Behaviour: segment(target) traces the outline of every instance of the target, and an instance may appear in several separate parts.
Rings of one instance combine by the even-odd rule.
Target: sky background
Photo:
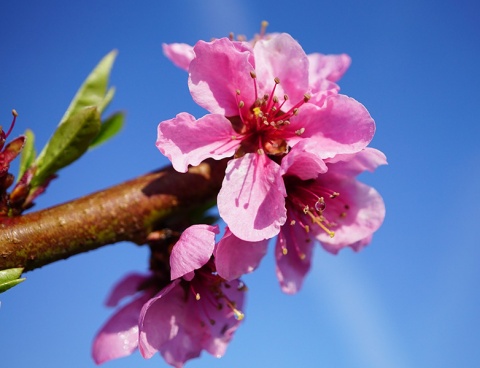
[[[128,123],[120,135],[64,170],[37,202],[38,210],[105,188],[168,164],[155,147],[157,123],[185,110],[200,118],[205,112],[192,101],[187,86],[187,73],[173,66],[162,54],[161,43],[193,42],[226,36],[231,32],[252,36],[259,31],[261,20],[269,20],[269,32],[289,32],[308,53],[348,53],[352,58],[352,65],[340,82],[341,92],[363,103],[376,121],[377,131],[371,145],[386,153],[389,165],[361,178],[381,192],[387,207],[386,220],[368,247],[358,254],[346,249],[335,257],[316,247],[313,266],[300,293],[294,296],[282,295],[275,278],[272,251],[263,261],[258,271],[244,278],[249,287],[245,322],[239,329],[225,356],[219,360],[206,355],[187,363],[187,367],[328,367],[343,368],[478,367],[480,360],[480,231],[480,143],[480,7],[476,1],[320,1],[303,2],[280,0],[273,2],[221,0],[209,1],[159,1],[125,2],[94,0],[77,1],[14,1],[0,3],[0,126],[10,125],[12,107],[19,113],[14,137],[30,127],[35,133],[37,150],[44,146],[84,78],[103,56],[113,49],[120,50],[110,81],[118,90],[109,111],[126,110]],[[145,272],[148,258],[148,250],[128,243],[121,243],[62,261],[26,274],[27,281],[0,296],[0,366],[5,367],[94,367],[90,353],[92,338],[113,311],[102,305],[112,285],[129,271]],[[158,355],[147,361],[138,354],[104,364],[105,368],[167,366]]]

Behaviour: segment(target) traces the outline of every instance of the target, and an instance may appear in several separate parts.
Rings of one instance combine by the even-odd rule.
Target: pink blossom
[[[158,351],[167,363],[175,367],[182,367],[187,360],[197,357],[205,350],[216,357],[222,357],[230,341],[244,316],[242,312],[246,288],[240,280],[225,281],[216,272],[215,266],[210,257],[213,250],[216,227],[204,225],[196,225],[188,229],[173,248],[179,247],[175,260],[170,260],[173,272],[184,275],[170,282],[164,273],[169,271],[168,264],[164,270],[147,275],[131,274],[117,284],[107,301],[107,306],[115,306],[123,299],[131,297],[130,301],[118,310],[100,330],[93,343],[92,355],[97,364],[129,355],[138,348],[145,358],[150,358]],[[193,248],[188,242],[206,249],[195,253],[190,263],[186,264],[182,261]],[[209,254],[209,259],[205,260],[201,254]]]
[[[380,165],[386,164],[385,154],[375,149],[367,148],[354,154],[338,155],[331,159],[325,160],[328,170],[323,173],[323,166],[311,171],[309,176],[307,171],[303,171],[303,177],[299,175],[299,167],[305,166],[306,155],[299,145],[286,156],[290,159],[282,161],[282,166],[287,194],[287,222],[282,228],[276,242],[277,275],[283,291],[289,293],[295,293],[300,289],[305,275],[309,271],[314,240],[318,240],[324,249],[334,254],[346,247],[359,250],[370,242],[373,234],[382,224],[385,214],[385,208],[382,198],[375,189],[358,181],[355,177],[366,170],[372,171]]]
[[[219,159],[235,156],[229,163],[218,199],[219,212],[233,234],[246,241],[260,241],[275,236],[286,221],[285,198],[286,192],[281,178],[279,161],[290,149],[307,137],[315,141],[315,154],[322,159],[327,159],[339,154],[352,154],[365,148],[372,138],[375,128],[373,120],[363,106],[354,100],[337,93],[338,89],[334,82],[343,72],[349,64],[349,57],[333,57],[307,56],[299,44],[289,34],[279,34],[269,39],[259,39],[254,45],[244,42],[236,42],[225,38],[209,42],[199,41],[193,48],[194,55],[189,64],[189,86],[193,99],[211,113],[197,120],[187,113],[181,113],[174,118],[160,123],[158,129],[157,148],[172,161],[173,168],[181,172],[186,172],[189,165],[197,165],[208,157]]]
[[[335,254],[342,248],[349,247],[357,251],[370,243],[373,234],[383,222],[385,211],[383,200],[376,190],[358,181],[355,177],[366,170],[372,171],[380,165],[387,164],[383,153],[372,148],[367,148],[354,154],[338,155],[331,159],[323,160],[310,153],[312,141],[306,140],[297,145],[282,159],[281,167],[287,194],[286,201],[287,221],[281,228],[276,240],[275,254],[277,264],[276,271],[282,290],[287,293],[296,293],[302,286],[303,280],[310,268],[314,242],[318,241],[324,249]],[[237,278],[254,270],[259,264],[266,252],[267,242],[247,242],[238,238],[227,230],[225,236],[217,245],[215,251],[215,260],[218,274],[227,280]]]

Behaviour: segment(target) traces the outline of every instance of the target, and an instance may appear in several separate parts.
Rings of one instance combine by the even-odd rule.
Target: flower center
[[[288,153],[288,145],[287,140],[293,134],[300,135],[304,133],[305,129],[303,128],[297,130],[293,133],[284,129],[290,124],[290,119],[294,116],[298,114],[300,107],[310,99],[310,94],[305,94],[303,99],[299,101],[287,111],[283,109],[285,104],[290,98],[285,94],[281,100],[275,93],[276,89],[280,82],[279,78],[274,78],[274,83],[270,93],[266,93],[260,97],[256,73],[252,71],[250,75],[254,84],[254,99],[249,99],[254,101],[251,106],[246,106],[245,102],[241,98],[241,90],[236,90],[236,97],[239,111],[239,115],[230,119],[232,125],[236,132],[243,135],[241,145],[234,157],[240,157],[247,153],[256,152],[260,154],[266,153],[270,155],[279,156]]]
[[[237,308],[235,301],[228,297],[226,291],[232,288],[233,286],[218,275],[210,266],[210,261],[204,268],[197,270],[195,278],[192,282],[188,282],[188,288],[195,299],[198,302],[203,314],[210,325],[214,326],[217,322],[208,311],[212,308],[218,310],[222,310],[225,306],[231,310],[235,319],[239,321],[243,320],[245,316],[243,312]],[[233,292],[237,292],[241,293],[247,291],[247,287],[240,281],[236,288]]]
[[[295,177],[285,177],[285,183],[288,195],[287,200],[289,207],[297,214],[296,218],[307,233],[311,230],[309,223],[313,224],[319,227],[332,238],[336,235],[332,229],[339,225],[334,221],[335,215],[339,208],[343,208],[339,215],[340,218],[346,218],[349,205],[345,203],[339,197],[340,193],[325,187],[321,186],[316,183],[313,186],[311,181],[303,181]],[[295,225],[295,219],[290,225]],[[303,220],[306,216],[307,221]]]

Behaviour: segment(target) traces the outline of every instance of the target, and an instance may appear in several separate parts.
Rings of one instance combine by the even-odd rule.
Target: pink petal
[[[280,84],[276,87],[275,94],[281,97],[286,93],[290,98],[284,107],[288,108],[300,101],[304,99],[304,94],[308,92],[308,58],[301,46],[289,34],[283,33],[269,39],[265,39],[258,41],[255,45],[254,50],[257,78],[261,92],[270,94],[274,85],[274,80],[277,76],[280,80]]]
[[[366,147],[373,137],[375,130],[375,123],[363,105],[353,99],[343,95],[332,95],[327,98],[323,108],[319,108],[311,104],[306,104],[300,108],[299,115],[291,119],[291,129],[306,128],[301,136],[304,138],[310,137],[316,140],[318,147],[318,153],[322,159],[330,158],[338,154],[346,154],[358,152]]]
[[[134,295],[138,291],[141,284],[146,281],[150,277],[147,275],[143,275],[134,273],[128,275],[118,282],[113,289],[110,294],[105,304],[110,307],[115,307],[119,302],[119,301],[128,296]]]
[[[244,307],[245,295],[245,288],[243,283],[237,279],[226,283],[221,283],[220,290],[225,298],[219,299],[217,304],[210,301],[216,297],[209,288],[210,285],[204,283],[203,287],[197,283],[193,284],[196,289],[200,290],[200,294],[207,296],[197,301],[203,304],[195,307],[200,310],[200,315],[207,316],[216,322],[211,324],[203,318],[203,323],[197,323],[197,325],[204,325],[205,329],[202,334],[202,347],[209,353],[216,357],[223,356],[229,343],[233,337],[234,332],[241,325],[241,320],[237,319],[232,309],[225,302],[227,299],[237,310],[242,311]],[[219,305],[224,306],[219,309]],[[192,300],[192,303],[198,302]]]
[[[220,215],[234,235],[243,240],[250,241],[257,241],[271,238],[277,234],[286,219],[285,199],[286,193],[279,166],[264,154],[249,153],[241,158],[232,160],[228,163],[225,176],[217,201]]]
[[[94,340],[92,350],[92,355],[96,364],[101,364],[107,361],[129,355],[137,349],[138,345],[138,320],[141,309],[148,299],[148,295],[143,295],[126,305],[114,314],[98,333]]]
[[[315,53],[307,55],[309,62],[309,68],[310,84],[314,85],[324,79],[334,82],[338,81],[344,74],[350,65],[351,63],[351,58],[347,54],[331,55],[325,55],[318,53]]]
[[[197,120],[191,115],[187,113],[180,113],[173,119],[164,121],[159,124],[156,145],[161,152],[171,161],[174,168],[180,172],[186,172],[189,164],[195,166],[207,158],[221,159],[232,156],[239,145],[241,141],[231,138],[238,134],[233,130],[231,122],[221,115],[209,114]]]
[[[330,159],[326,160],[332,172],[343,175],[353,177],[365,171],[373,172],[378,166],[387,164],[386,155],[382,152],[373,148],[368,147],[357,153],[351,154],[337,155]]]
[[[172,250],[170,258],[171,275],[171,279],[174,280],[199,268],[206,264],[212,255],[215,245],[215,234],[219,233],[218,226],[200,225],[192,225],[184,231],[175,245]]]
[[[332,239],[324,231],[319,231],[317,238],[325,249],[334,254],[344,247],[352,245],[367,238],[381,226],[385,216],[385,206],[382,198],[376,190],[354,179],[349,180],[344,177],[340,177],[340,180],[332,184],[322,179],[322,186],[333,188],[340,193],[339,197],[327,203],[327,211],[340,212],[345,210],[341,209],[336,211],[334,202],[338,200],[337,204],[343,208],[343,203],[347,203],[349,207],[345,217],[335,219],[339,227],[331,229],[335,231],[335,235]],[[330,212],[326,212],[327,219]]]
[[[303,180],[315,179],[318,175],[327,172],[327,164],[314,153],[318,148],[315,141],[311,139],[304,139],[294,146],[286,156],[281,161],[282,174],[295,176]]]
[[[276,263],[276,272],[282,291],[288,294],[296,294],[302,287],[304,278],[310,269],[313,244],[314,244],[308,233],[297,224],[293,225],[285,224],[278,236],[275,249]]]
[[[214,252],[216,269],[218,274],[223,278],[229,281],[238,278],[242,275],[254,271],[259,265],[261,260],[267,251],[268,244],[268,240],[263,240],[256,242],[250,242],[241,240],[231,233],[227,226],[227,228],[224,235],[217,245]]]
[[[139,350],[144,358],[151,358],[169,340],[173,339],[178,333],[179,326],[185,317],[184,289],[179,284],[180,280],[175,280],[154,297],[149,300],[144,305],[140,312],[138,320],[139,330]]]
[[[178,67],[182,69],[187,70],[191,62],[195,56],[192,46],[187,44],[181,43],[164,44],[162,46],[164,54]]]
[[[250,73],[254,68],[250,61],[251,53],[247,49],[242,49],[227,38],[223,38],[209,42],[200,41],[194,46],[195,57],[190,64],[189,71],[190,75],[189,80],[189,85],[190,91],[195,102],[212,113],[217,113],[226,116],[239,116],[238,102],[236,93],[237,89],[241,92],[240,97],[244,100],[246,105],[253,103],[255,99],[254,92],[254,85]]]

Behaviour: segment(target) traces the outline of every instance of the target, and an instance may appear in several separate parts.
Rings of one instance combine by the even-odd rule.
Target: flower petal
[[[187,71],[189,66],[195,55],[194,51],[192,46],[187,44],[181,43],[164,44],[166,43],[162,44],[163,51],[166,57],[172,61],[176,66]]]
[[[310,269],[311,264],[312,250],[314,243],[307,232],[297,224],[293,225],[285,224],[278,235],[275,249],[276,265],[276,272],[282,291],[288,294],[296,294],[302,287],[304,278]]]
[[[267,251],[268,243],[268,239],[255,242],[244,241],[236,237],[227,227],[224,235],[216,246],[214,254],[217,273],[223,278],[229,281],[238,278],[242,275],[254,271],[259,265],[261,260]]]
[[[234,235],[243,240],[250,241],[257,241],[274,237],[279,231],[286,219],[285,199],[286,193],[279,166],[264,154],[249,153],[240,158],[232,160],[228,163],[225,176],[217,201],[220,215]]]
[[[141,296],[125,306],[115,313],[100,330],[94,340],[92,348],[92,355],[96,364],[101,364],[107,361],[118,358],[130,355],[138,346],[138,319],[142,308],[149,298],[145,293]]]
[[[327,172],[327,164],[315,154],[317,148],[318,148],[315,141],[311,139],[304,139],[294,146],[286,156],[281,161],[282,174],[295,176],[303,180],[315,179],[318,175]]]
[[[196,103],[208,110],[209,112],[221,114],[225,116],[235,116],[239,115],[238,104],[236,92],[238,89],[241,93],[240,95],[244,102],[248,105],[244,98],[249,98],[249,104],[253,103],[255,98],[254,93],[254,85],[250,73],[254,68],[250,61],[251,57],[251,52],[246,48],[242,48],[235,44],[227,38],[223,38],[209,42],[199,41],[194,47],[195,57],[190,64],[189,71],[189,86],[191,94]]]
[[[309,69],[310,85],[314,85],[325,79],[334,82],[338,81],[344,74],[350,65],[351,63],[351,58],[347,54],[331,55],[326,55],[318,53],[313,53],[308,55],[307,55],[309,62]]]
[[[279,96],[288,95],[289,99],[285,105],[287,109],[303,99],[306,92],[308,92],[308,60],[307,56],[299,43],[292,38],[289,34],[283,33],[269,39],[260,40],[255,44],[254,51],[257,78],[261,92],[270,94],[274,85],[274,79],[278,77],[280,79],[280,83],[276,88],[275,94]]]
[[[141,309],[137,322],[139,329],[139,350],[144,358],[151,358],[169,340],[173,339],[178,333],[179,326],[183,321],[185,317],[184,298],[184,291],[179,284],[180,280],[175,280],[154,297],[147,301]]]
[[[381,226],[385,216],[385,206],[382,198],[376,190],[352,178],[349,180],[343,176],[339,176],[335,182],[322,177],[322,186],[333,188],[340,193],[339,197],[326,202],[327,210],[327,215],[331,213],[340,213],[345,212],[345,216],[338,215],[334,220],[338,227],[331,229],[335,231],[335,235],[332,239],[323,231],[318,231],[317,238],[325,249],[330,252],[335,254],[341,249],[347,246],[355,246],[355,243],[362,241],[361,246],[365,246],[364,239],[366,239]],[[343,204],[348,204],[348,209],[346,212]],[[323,176],[327,177],[328,172]],[[331,220],[331,216],[326,218]]]
[[[204,298],[200,298],[199,302],[204,305],[196,307],[204,312],[201,313],[209,316],[214,323],[208,323],[208,321],[203,321],[197,325],[205,326],[202,335],[202,348],[217,358],[223,356],[229,343],[233,337],[234,333],[241,323],[242,319],[237,319],[232,307],[238,311],[242,311],[244,304],[246,290],[243,283],[238,280],[234,280],[220,284],[220,291],[223,296],[222,301],[218,300],[219,304],[211,302],[215,297],[208,285],[204,284],[194,283],[194,287],[199,290],[201,295],[211,294]],[[219,308],[220,304],[224,307]],[[228,301],[230,305],[224,302]]]
[[[191,115],[187,113],[180,113],[173,119],[161,122],[158,127],[158,134],[156,144],[157,148],[171,161],[174,168],[180,172],[186,172],[189,164],[195,166],[201,163],[204,159],[209,158],[219,159],[232,156],[240,142],[234,138],[237,134],[233,129],[230,121],[221,115],[211,114],[205,116],[197,120]]]
[[[201,267],[208,262],[213,253],[215,245],[215,234],[219,233],[218,226],[202,225],[192,225],[184,231],[173,248],[170,256],[171,278],[173,280],[189,273]]]
[[[360,152],[352,154],[337,155],[330,159],[325,160],[333,173],[353,177],[365,171],[373,172],[378,166],[387,164],[385,153],[373,148],[367,147]]]
[[[364,106],[355,100],[343,95],[332,95],[327,97],[324,107],[319,108],[311,104],[307,104],[301,107],[299,111],[299,115],[291,119],[291,123],[288,129],[295,129],[304,128],[304,132],[300,135],[304,138],[311,138],[315,139],[318,145],[318,153],[322,159],[330,158],[338,154],[346,154],[358,152],[366,147],[373,137],[375,130],[375,123]]]
[[[150,277],[148,275],[144,275],[133,273],[126,276],[116,284],[110,294],[105,303],[107,306],[112,307],[116,306],[120,301],[127,296],[133,295],[139,291],[139,286]]]

